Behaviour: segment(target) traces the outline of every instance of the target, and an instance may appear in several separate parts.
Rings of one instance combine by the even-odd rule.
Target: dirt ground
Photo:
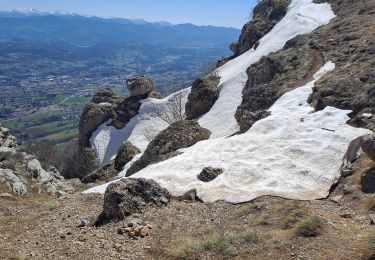
[[[23,198],[7,197],[0,198],[0,259],[7,259],[225,259],[368,259],[375,250],[375,230],[370,218],[371,212],[375,205],[375,197],[361,193],[358,184],[358,175],[367,168],[363,167],[357,173],[341,182],[327,199],[315,201],[293,201],[272,197],[263,197],[251,202],[237,205],[220,202],[209,204],[199,202],[173,201],[163,209],[150,207],[136,217],[152,226],[150,235],[136,240],[129,238],[126,234],[118,235],[118,229],[128,225],[129,220],[98,227],[92,225],[101,211],[103,200],[101,195],[77,193],[63,199],[58,199],[41,195]],[[87,222],[85,226],[79,225],[81,221]]]

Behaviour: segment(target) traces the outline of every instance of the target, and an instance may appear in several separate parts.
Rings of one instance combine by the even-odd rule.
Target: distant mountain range
[[[84,16],[72,13],[56,12],[42,12],[32,9],[29,10],[0,11],[0,38],[7,39],[22,39],[52,41],[59,41],[79,43],[118,43],[167,44],[181,44],[185,45],[204,44],[211,44],[215,45],[228,44],[238,38],[241,30],[234,28],[230,28],[210,26],[199,26],[191,24],[183,24],[175,25],[165,22],[159,22],[153,23],[140,19],[108,18],[89,16]]]

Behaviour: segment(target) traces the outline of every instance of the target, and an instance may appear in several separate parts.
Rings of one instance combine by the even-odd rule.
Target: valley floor
[[[360,192],[356,183],[360,173],[341,181],[328,199],[313,201],[294,201],[272,197],[261,197],[252,202],[234,205],[222,202],[210,203],[174,201],[164,208],[150,208],[138,217],[152,226],[150,236],[136,240],[131,239],[126,235],[118,235],[118,229],[127,226],[129,220],[110,224],[97,228],[92,225],[102,208],[103,199],[101,195],[79,193],[63,199],[41,196],[22,198],[0,198],[0,259],[7,259],[365,259],[374,252],[375,244],[374,228],[371,224],[371,210],[375,204],[374,198]],[[84,227],[77,227],[83,220],[88,222]]]

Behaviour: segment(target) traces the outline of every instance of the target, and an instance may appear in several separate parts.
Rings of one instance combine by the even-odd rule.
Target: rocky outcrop
[[[198,117],[208,112],[212,107],[215,103],[219,97],[219,91],[217,87],[220,80],[219,76],[212,75],[207,77],[197,79],[193,82],[191,91],[188,97],[188,101],[185,108],[186,118],[190,120]]]
[[[375,193],[375,168],[370,168],[361,178],[361,188],[362,192],[367,193]]]
[[[74,189],[70,182],[66,181],[54,167],[47,169],[43,168],[40,162],[31,155],[17,150],[17,145],[16,138],[10,134],[8,129],[2,128],[0,130],[0,136],[5,137],[1,139],[0,154],[0,191],[7,192],[22,196],[28,195],[32,192],[47,193],[58,196],[59,194],[66,193],[73,193]]]
[[[322,52],[325,59],[333,61],[337,65],[334,71],[316,83],[314,93],[312,99],[312,103],[317,110],[323,109],[327,106],[333,106],[342,109],[349,109],[354,111],[351,115],[350,124],[360,127],[366,127],[374,131],[375,129],[375,117],[370,115],[375,113],[375,39],[373,36],[375,32],[374,22],[375,6],[375,2],[370,0],[358,1],[345,0],[341,1],[329,1],[338,17],[333,22],[317,31],[313,36],[318,44],[319,51]]]
[[[179,121],[174,123],[164,130],[157,135],[153,141],[151,141],[146,150],[140,159],[135,162],[129,169],[125,175],[130,176],[149,165],[155,163],[165,160],[172,157],[176,155],[177,150],[182,148],[186,148],[192,146],[198,142],[204,140],[208,139],[210,136],[210,131],[204,128],[200,127],[198,123],[194,121],[187,120],[183,121]]]
[[[11,135],[9,130],[7,128],[1,127],[1,124],[0,127],[0,152],[2,148],[4,150],[11,148],[15,148],[17,146],[17,142],[15,137]]]
[[[347,0],[340,1],[334,0],[330,2],[337,17],[329,24],[319,28],[310,34],[299,36],[289,41],[282,50],[263,58],[248,69],[248,80],[243,92],[243,100],[235,116],[241,128],[241,132],[247,131],[253,123],[267,115],[266,110],[283,94],[310,81],[313,74],[326,62],[330,60],[336,64],[335,70],[316,82],[313,95],[311,96],[310,101],[317,111],[323,109],[327,106],[332,106],[342,109],[349,109],[355,111],[350,115],[352,119],[348,122],[355,126],[375,129],[375,102],[374,95],[375,91],[374,66],[375,40],[369,36],[374,29],[374,20],[373,16],[375,4],[368,0],[359,2]],[[371,32],[364,28],[370,28]]]
[[[139,154],[141,151],[135,146],[132,143],[128,142],[124,142],[118,151],[116,156],[114,164],[114,168],[118,171],[121,171],[124,166],[133,159],[135,155]]]
[[[141,212],[148,206],[164,206],[168,204],[170,200],[170,195],[168,191],[152,180],[144,179],[123,179],[108,186],[106,190],[104,198],[103,211],[97,220],[96,225],[101,225],[109,222],[122,220],[132,214]]]
[[[253,9],[253,19],[248,23],[243,26],[241,34],[238,42],[231,45],[230,48],[234,53],[235,57],[240,55],[251,49],[251,48],[256,46],[256,43],[276,25],[285,15],[290,2],[290,0],[263,0]]]
[[[114,169],[114,161],[112,160],[108,162],[108,163],[101,167],[95,170],[84,177],[81,179],[82,183],[94,183],[98,181],[103,181],[108,182],[114,179],[118,173],[118,171]]]
[[[152,92],[153,88],[153,82],[150,78],[143,76],[139,77],[138,77],[127,79],[127,87],[132,97],[137,96],[142,96],[147,95]]]
[[[19,176],[13,171],[9,169],[0,169],[0,186],[4,185],[3,189],[8,187],[8,192],[20,196],[24,196],[28,194],[27,183],[26,179]]]
[[[198,176],[198,179],[203,182],[209,182],[215,179],[220,175],[223,173],[223,169],[217,168],[207,167],[206,166]]]
[[[375,135],[367,135],[362,138],[361,143],[362,150],[366,153],[369,158],[375,162]]]
[[[102,178],[102,175],[108,170],[100,170],[96,158],[94,151],[91,146],[90,141],[93,132],[101,125],[106,122],[119,129],[123,128],[133,117],[137,115],[141,105],[141,100],[151,96],[159,97],[157,94],[152,93],[152,82],[149,78],[143,77],[131,79],[128,80],[128,87],[132,94],[130,97],[119,97],[109,88],[99,90],[94,96],[90,103],[86,105],[80,117],[78,145],[79,147],[79,154],[82,158],[83,164],[80,171],[80,176],[74,176],[82,179],[89,175],[92,175],[90,177],[85,179],[85,181],[96,179],[97,180]]]
[[[312,48],[307,36],[301,36],[287,42],[283,50],[263,58],[258,62],[249,67],[247,70],[248,79],[242,92],[243,96],[243,100],[236,112],[235,117],[240,127],[240,132],[246,132],[255,122],[268,116],[269,112],[267,111],[280,96],[296,87],[301,86],[312,80],[312,77],[323,64],[324,62],[322,55],[314,48]]]

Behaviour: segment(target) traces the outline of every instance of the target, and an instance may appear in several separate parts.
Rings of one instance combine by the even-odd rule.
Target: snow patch
[[[327,23],[335,16],[329,4],[315,4],[310,0],[293,0],[285,17],[265,36],[260,40],[260,44],[256,50],[252,49],[240,56],[217,69],[217,71],[221,78],[219,86],[220,94],[219,98],[209,112],[202,116],[198,121],[201,126],[211,131],[211,138],[217,138],[229,136],[238,131],[239,127],[234,117],[237,107],[241,104],[242,96],[242,90],[246,84],[247,78],[246,70],[251,65],[257,62],[264,56],[282,49],[287,41],[299,35],[309,33],[318,27]],[[169,99],[176,94],[173,94],[164,100],[152,99],[148,99],[143,102],[139,114],[128,123],[125,128],[118,130],[106,123],[101,126],[94,132],[90,142],[96,153],[99,162],[103,165],[114,156],[122,143],[127,140],[131,142],[143,152],[150,140],[146,137],[148,132],[158,133],[166,128],[167,124],[159,118],[157,111],[164,108]],[[183,104],[185,107],[190,88],[183,90],[185,96]]]
[[[269,110],[272,115],[255,123],[247,133],[226,138],[218,138],[199,142],[194,146],[183,150],[183,154],[150,166],[131,176],[135,178],[146,178],[153,179],[175,196],[179,196],[192,189],[196,189],[198,197],[205,202],[211,202],[222,200],[233,203],[239,203],[249,201],[259,196],[270,195],[293,199],[304,200],[322,199],[328,196],[330,188],[339,178],[344,155],[351,141],[357,137],[371,133],[369,130],[352,127],[346,124],[350,111],[329,107],[317,112],[307,102],[315,82],[334,68],[334,64],[329,62],[314,75],[314,80],[303,86],[284,94]],[[208,166],[224,169],[224,173],[211,182],[206,183],[199,181],[197,177],[203,168]],[[104,193],[107,184],[86,191],[87,193],[94,192]]]

